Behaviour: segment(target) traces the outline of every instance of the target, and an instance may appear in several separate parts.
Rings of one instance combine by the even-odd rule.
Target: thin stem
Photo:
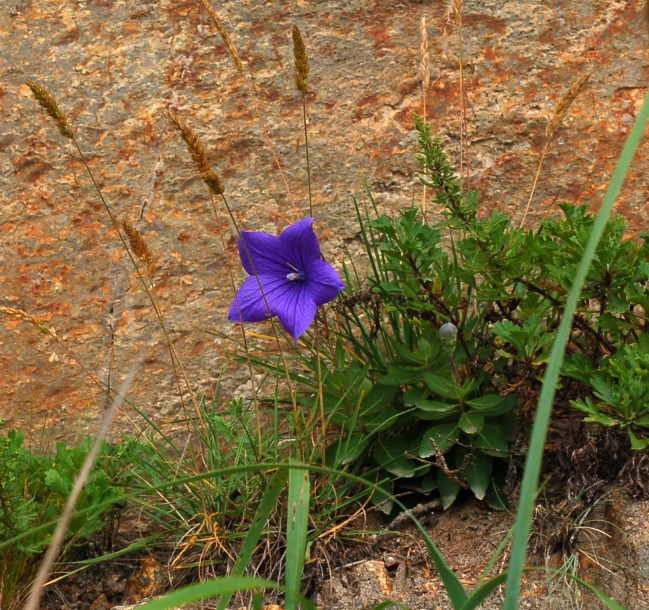
[[[318,400],[320,416],[321,434],[321,458],[323,467],[326,467],[326,431],[327,427],[326,422],[324,406],[324,399],[323,384],[320,349],[320,333],[318,321],[318,317],[316,314],[315,323],[315,344],[317,368],[318,396]]]
[[[185,410],[184,401],[178,375],[179,371],[188,390],[199,421],[204,432],[206,428],[196,399],[189,380],[181,363],[165,324],[163,315],[155,294],[149,287],[136,261],[129,248],[115,216],[107,202],[98,184],[76,139],[73,136],[72,141],[103,205],[106,210],[123,246],[151,303],[164,335],[170,354],[182,406]]]
[[[469,165],[467,145],[467,134],[466,101],[464,87],[463,45],[462,3],[462,0],[456,0],[456,16],[458,24],[459,51],[460,92],[461,114],[460,145],[460,174],[465,168],[465,176],[464,183],[466,188],[468,188],[469,180]]]
[[[304,440],[302,434],[296,398],[288,366],[275,323],[274,318],[270,318],[271,328],[279,350],[280,356],[285,374],[292,405],[296,435],[298,439],[301,460],[304,461],[305,457],[305,451]],[[269,316],[271,312],[261,281],[256,271],[254,261],[242,236],[237,222],[228,201],[223,192],[221,192],[220,196],[236,231],[240,242],[249,261],[256,279]],[[216,213],[216,208],[212,199],[213,205]]]
[[[519,227],[519,229],[523,228],[531,203],[533,199],[541,171],[547,151],[549,147],[551,137],[547,137],[538,165],[531,191]]]
[[[262,443],[262,439],[261,420],[259,403],[257,389],[255,384],[254,373],[245,329],[243,323],[241,326],[242,338],[251,382],[256,421],[257,422],[258,460],[261,461],[263,456]],[[221,234],[222,243],[224,250],[225,260],[232,286],[237,302],[237,308],[239,305],[236,288],[224,238]]]
[[[313,214],[312,196],[311,181],[310,161],[309,152],[308,133],[307,124],[306,99],[306,93],[302,91],[303,111],[303,119],[305,142],[305,146],[307,170],[308,193],[309,199],[309,214],[312,218]]]
[[[254,110],[256,116],[260,124],[263,133],[274,160],[276,166],[279,172],[289,200],[295,212],[298,210],[287,179],[273,144],[258,106],[256,95],[254,91],[254,84],[252,81],[252,71],[249,79],[245,73],[240,72],[246,84],[247,88]]]
[[[142,360],[138,359],[133,365],[108,411],[106,413],[93,443],[76,478],[62,515],[58,523],[32,586],[30,594],[24,610],[38,610],[41,595],[49,574],[63,542],[66,531],[75,506],[85,485],[89,478],[95,461],[98,456],[105,438],[111,426],[115,416],[122,404],[125,396],[133,382],[136,374],[140,367]]]

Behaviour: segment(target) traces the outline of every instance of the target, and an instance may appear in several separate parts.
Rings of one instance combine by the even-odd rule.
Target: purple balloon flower
[[[285,229],[279,237],[264,233],[242,231],[239,241],[239,250],[243,267],[251,275],[244,282],[231,306],[228,317],[231,322],[258,322],[277,315],[282,325],[296,342],[314,320],[318,306],[333,300],[344,287],[335,269],[322,259],[317,238],[312,228],[313,218],[307,218]]]

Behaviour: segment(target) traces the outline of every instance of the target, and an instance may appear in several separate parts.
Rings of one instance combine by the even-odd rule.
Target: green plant
[[[524,416],[536,401],[558,327],[564,315],[570,285],[595,223],[586,206],[560,205],[564,219],[547,219],[535,230],[513,229],[510,218],[499,211],[484,219],[478,216],[478,195],[464,190],[449,164],[439,140],[431,137],[429,128],[417,116],[423,184],[433,189],[444,219],[430,225],[414,208],[395,218],[381,216],[368,192],[376,218],[371,221],[368,209],[356,208],[369,265],[368,281],[351,260],[345,267],[346,291],[335,307],[336,315],[328,351],[316,355],[313,334],[294,359],[295,380],[303,390],[298,399],[303,408],[315,409],[318,397],[315,372],[322,361],[326,374],[319,380],[327,423],[340,431],[327,450],[327,464],[336,468],[359,461],[387,491],[409,490],[427,494],[438,488],[445,507],[452,503],[463,486],[494,506],[503,506],[502,482],[519,410]],[[614,217],[605,226],[569,336],[572,355],[566,365],[561,397],[590,394],[592,362],[636,341],[643,323],[633,311],[647,302],[647,247],[624,239],[624,220]],[[450,325],[458,331],[446,345],[438,330]],[[379,494],[374,499],[388,512],[392,507]]]
[[[43,550],[49,543],[56,521],[72,488],[76,476],[90,448],[90,437],[81,443],[69,446],[62,442],[56,443],[56,455],[35,453],[23,446],[24,438],[20,431],[10,430],[0,436],[0,540],[8,540],[23,534],[21,539],[11,546],[0,549],[0,607],[8,609],[17,608],[22,603],[25,590],[34,574]],[[132,451],[129,444],[112,447],[106,444],[97,468],[88,482],[78,502],[79,513],[70,521],[64,544],[63,560],[75,547],[83,545],[88,537],[102,530],[112,509],[124,502],[123,487],[128,484],[128,476],[123,467],[123,459]],[[47,523],[49,527],[37,529]]]
[[[570,402],[573,406],[587,414],[585,420],[607,426],[618,426],[627,430],[632,447],[638,451],[649,447],[649,337],[645,334],[641,334],[637,343],[622,347],[615,355],[604,361],[600,368],[581,371],[592,388],[594,395],[599,401],[595,402],[590,396]]]

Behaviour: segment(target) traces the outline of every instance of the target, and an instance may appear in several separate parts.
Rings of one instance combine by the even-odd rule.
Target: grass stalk
[[[246,360],[250,378],[254,405],[257,428],[257,439],[258,445],[257,458],[260,462],[263,457],[263,443],[260,408],[257,388],[255,382],[254,372],[247,338],[247,334],[244,325],[240,324],[243,345],[246,356]],[[235,285],[234,278],[224,238],[221,236],[222,243],[224,251],[225,261],[227,267],[232,289],[238,304],[237,290]]]
[[[421,55],[420,66],[422,78],[422,117],[425,123],[427,119],[427,92],[430,82],[430,69],[429,60],[430,58],[428,44],[427,25],[425,16],[422,16],[420,26],[421,38],[420,53]],[[427,188],[425,184],[422,187],[422,201],[421,208],[424,219],[426,218],[426,194]]]
[[[456,20],[458,28],[459,77],[460,93],[460,175],[464,175],[463,181],[465,188],[469,186],[469,167],[467,135],[466,97],[464,87],[464,71],[463,48],[463,23],[462,18],[463,4],[463,0],[452,0],[452,7]]]
[[[313,217],[313,211],[310,164],[308,137],[308,127],[306,103],[307,83],[309,72],[309,63],[305,45],[300,31],[298,25],[293,25],[292,33],[294,58],[295,64],[295,81],[296,89],[302,94],[303,125],[304,129],[308,192],[309,202],[309,216]]]
[[[586,73],[578,78],[568,89],[564,94],[557,105],[553,114],[546,126],[545,135],[545,143],[537,167],[531,191],[520,223],[519,228],[523,228],[536,190],[542,167],[555,131],[563,121],[570,107],[583,87],[590,78],[590,73]]]
[[[292,404],[296,434],[298,440],[301,460],[305,459],[305,446],[300,423],[299,412],[288,366],[275,323],[260,279],[256,271],[254,261],[242,236],[239,224],[225,195],[225,187],[218,176],[211,167],[202,142],[185,121],[172,112],[167,111],[166,116],[184,140],[202,179],[209,191],[213,210],[218,219],[217,207],[214,198],[219,196],[236,232],[245,254],[250,262],[269,316],[272,331],[279,351],[286,377]]]
[[[289,201],[297,213],[297,209],[294,198],[284,171],[269,134],[264,120],[259,108],[257,97],[252,80],[252,72],[250,72],[250,76],[246,75],[243,65],[237,50],[221,20],[216,13],[208,0],[200,0],[211,19],[217,31],[223,40],[234,61],[237,73],[243,78],[256,117],[260,125],[263,134],[281,178]]]
[[[61,134],[72,142],[92,183],[131,262],[159,321],[168,348],[170,353],[171,361],[179,391],[179,396],[184,410],[185,406],[182,391],[180,387],[179,375],[182,377],[192,400],[196,414],[204,428],[197,402],[190,383],[169,334],[158,302],[148,285],[129,247],[115,215],[104,196],[102,191],[98,184],[82,150],[69,124],[65,115],[60,109],[55,99],[49,94],[45,88],[32,81],[25,81],[39,104],[54,120]]]
[[[133,382],[142,362],[142,358],[138,358],[131,368],[114,399],[112,404],[105,414],[98,432],[92,445],[77,476],[63,512],[58,523],[34,581],[24,610],[38,610],[41,596],[50,572],[58,554],[67,530],[67,526],[73,514],[74,508],[87,481],[116,414],[124,401],[124,398]]]

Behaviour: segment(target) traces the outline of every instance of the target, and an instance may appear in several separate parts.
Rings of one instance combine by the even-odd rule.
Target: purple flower
[[[277,315],[282,325],[296,342],[314,320],[318,306],[333,300],[344,287],[335,269],[322,259],[317,238],[312,228],[313,218],[307,218],[286,228],[280,236],[257,232],[242,232],[239,241],[239,250],[243,267],[251,275],[244,282],[231,306],[228,317],[231,322],[258,322]]]

